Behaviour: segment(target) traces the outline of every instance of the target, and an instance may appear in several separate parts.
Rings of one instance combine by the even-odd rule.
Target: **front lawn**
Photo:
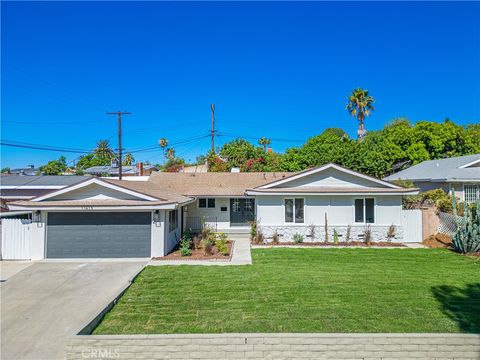
[[[480,332],[480,258],[466,257],[441,249],[252,249],[253,266],[152,266],[145,269],[93,334],[195,333],[254,332]]]

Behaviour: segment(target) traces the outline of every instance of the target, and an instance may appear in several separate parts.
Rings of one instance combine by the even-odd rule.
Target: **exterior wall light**
[[[153,216],[153,220],[155,223],[159,223],[161,221],[160,216],[160,212],[159,210],[155,210]]]
[[[35,223],[40,223],[41,221],[41,211],[34,211],[32,214],[32,222]]]

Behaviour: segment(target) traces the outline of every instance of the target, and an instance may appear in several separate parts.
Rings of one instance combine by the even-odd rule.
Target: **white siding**
[[[217,197],[215,200],[215,208],[198,208],[198,198],[195,202],[191,203],[187,206],[188,210],[186,215],[189,217],[194,217],[210,219],[213,224],[216,218],[217,224],[217,229],[230,229],[230,198],[221,197]],[[221,211],[221,207],[226,207],[228,211]],[[209,222],[207,219],[207,225]]]
[[[294,224],[298,226],[319,225],[324,225],[325,219],[325,213],[327,213],[328,221],[329,225],[345,226],[350,224],[354,225],[354,199],[359,197],[342,195],[334,196],[310,195],[308,196],[297,196],[305,199],[305,222],[302,224]],[[402,198],[400,195],[390,195],[386,196],[364,196],[375,199],[375,224],[380,225],[401,225],[401,220]],[[257,220],[263,225],[284,225],[284,199],[290,196],[257,196]]]

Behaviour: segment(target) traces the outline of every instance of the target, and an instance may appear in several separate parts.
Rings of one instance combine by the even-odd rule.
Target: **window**
[[[478,200],[480,200],[480,185],[475,185],[471,184],[473,185],[464,185],[464,201],[468,203],[474,202]]]
[[[173,231],[174,230],[178,227],[178,210],[173,210],[169,212],[169,232]]]
[[[374,202],[374,198],[368,198],[364,199],[355,199],[354,205],[355,207],[355,223],[374,223],[375,219]]]
[[[285,223],[304,223],[304,198],[295,198],[293,199],[285,199],[284,203],[285,207]]]
[[[199,198],[198,201],[198,207],[201,208],[215,208],[215,198]]]

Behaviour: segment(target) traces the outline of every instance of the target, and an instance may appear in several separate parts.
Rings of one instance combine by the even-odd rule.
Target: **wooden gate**
[[[422,214],[421,210],[417,209],[411,210],[402,210],[402,223],[404,232],[403,237],[403,242],[413,242],[420,243],[423,241],[422,236]]]
[[[1,223],[1,253],[2,259],[9,260],[27,260],[31,259],[32,229],[32,225],[31,220],[14,218],[2,218]]]

